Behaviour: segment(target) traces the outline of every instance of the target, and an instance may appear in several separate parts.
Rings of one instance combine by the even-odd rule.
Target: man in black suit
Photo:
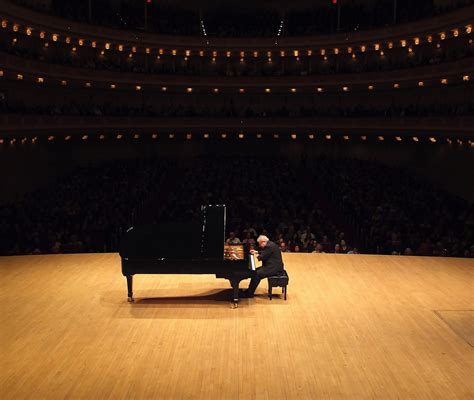
[[[251,250],[251,254],[259,254],[257,258],[262,262],[262,267],[260,267],[255,270],[249,285],[249,288],[244,292],[242,297],[253,297],[256,289],[263,278],[279,274],[284,270],[284,265],[282,259],[281,251],[278,245],[270,240],[265,235],[260,235],[257,240],[261,251]]]

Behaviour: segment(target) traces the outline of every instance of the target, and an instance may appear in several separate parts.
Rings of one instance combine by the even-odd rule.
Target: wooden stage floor
[[[0,398],[5,399],[430,399],[474,399],[474,335],[473,312],[474,260],[458,259],[385,256],[307,254],[285,254],[285,261],[290,277],[287,302],[279,297],[270,302],[266,296],[266,281],[262,281],[257,298],[242,300],[239,308],[232,309],[228,300],[228,282],[211,276],[188,275],[182,276],[139,275],[135,277],[136,304],[127,304],[125,279],[121,274],[119,257],[115,254],[0,257],[1,356],[0,375]]]

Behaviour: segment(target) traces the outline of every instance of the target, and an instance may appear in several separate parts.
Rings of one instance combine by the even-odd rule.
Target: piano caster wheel
[[[231,308],[233,309],[238,308],[238,303],[237,302],[233,302]]]
[[[128,302],[134,302],[134,298],[132,297],[128,297]]]

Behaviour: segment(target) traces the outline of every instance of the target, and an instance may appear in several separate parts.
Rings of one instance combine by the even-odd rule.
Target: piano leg
[[[128,302],[134,302],[133,293],[133,275],[126,275],[127,284],[128,294]]]
[[[239,286],[240,280],[238,279],[230,279],[230,281],[233,291],[233,299],[232,308],[236,308],[238,307],[239,297]]]

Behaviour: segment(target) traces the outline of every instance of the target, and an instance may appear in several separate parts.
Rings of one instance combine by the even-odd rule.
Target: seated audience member
[[[312,253],[315,249],[317,244],[316,240],[312,239],[310,240],[309,240],[305,243],[304,243],[303,247],[305,252]]]
[[[247,231],[246,235],[245,233],[245,237],[242,242],[244,244],[249,248],[255,247],[255,244],[256,242],[250,231]]]
[[[316,246],[315,251],[314,249],[313,253],[325,253],[323,247],[319,242]]]
[[[329,240],[327,235],[323,235],[323,237],[321,243],[324,252],[331,252],[331,244]]]
[[[340,243],[340,248],[342,253],[346,253],[350,250],[348,250],[348,246],[346,244],[345,240],[341,240]]]
[[[227,244],[240,244],[241,242],[239,238],[237,237],[236,236],[234,232],[230,232],[229,235],[228,239],[226,241]]]
[[[281,252],[290,252],[290,251],[285,242],[283,240],[280,244],[280,248]]]

